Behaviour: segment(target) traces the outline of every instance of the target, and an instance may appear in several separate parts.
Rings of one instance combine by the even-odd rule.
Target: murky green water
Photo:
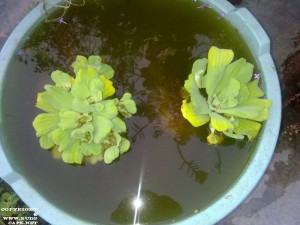
[[[229,140],[222,146],[211,147],[206,143],[207,127],[195,129],[182,118],[180,111],[181,100],[180,90],[191,69],[193,61],[200,57],[205,57],[211,45],[233,49],[236,53],[237,58],[242,56],[251,61],[251,56],[237,32],[229,26],[224,19],[218,19],[218,15],[207,9],[198,9],[199,3],[183,0],[100,0],[82,7],[72,7],[64,18],[67,24],[54,23],[44,24],[32,32],[20,47],[25,51],[24,55],[15,57],[7,74],[3,112],[5,118],[4,125],[13,157],[20,171],[37,190],[56,206],[73,215],[94,223],[103,224],[148,223],[153,224],[181,220],[205,208],[231,185],[239,175],[247,162],[254,144]],[[106,63],[110,64],[116,71],[114,80],[118,97],[125,91],[131,92],[137,103],[138,111],[137,115],[127,121],[128,127],[128,137],[132,143],[132,149],[118,161],[110,165],[102,164],[73,167],[51,157],[51,153],[41,149],[32,126],[33,119],[40,111],[35,108],[36,94],[43,91],[43,86],[51,81],[49,75],[52,70],[59,69],[70,73],[70,65],[78,54],[85,55],[101,55]],[[135,197],[140,197],[143,205],[136,211],[133,202],[139,205]]]

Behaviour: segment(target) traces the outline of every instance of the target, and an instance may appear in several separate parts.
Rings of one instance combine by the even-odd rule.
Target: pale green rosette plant
[[[129,93],[125,93],[120,100],[112,97],[115,93],[115,89],[111,80],[115,72],[109,65],[102,63],[100,56],[90,56],[88,59],[82,56],[77,56],[76,61],[72,64],[75,74],[75,78],[59,70],[52,72],[51,77],[55,84],[53,85],[45,85],[45,92],[38,93],[36,107],[44,111],[35,118],[33,122],[37,137],[39,137],[41,148],[57,150],[62,158],[64,162],[72,164],[82,164],[86,158],[94,163],[103,159],[108,164],[130,149],[130,142],[124,136],[127,130],[123,118],[128,118],[137,112],[136,104]]]
[[[187,93],[186,97],[183,101],[181,109],[183,115],[194,127],[198,127],[208,123],[210,128],[211,134],[206,138],[210,144],[217,144],[221,142],[223,138],[221,134],[237,139],[243,139],[246,135],[251,142],[257,135],[261,127],[261,122],[267,120],[269,115],[269,111],[272,101],[267,99],[261,99],[264,95],[263,91],[259,88],[258,83],[259,79],[253,79],[253,65],[249,63],[243,58],[232,62],[234,55],[233,50],[222,49],[212,46],[209,51],[208,58],[199,59],[194,62],[191,73],[183,86]]]

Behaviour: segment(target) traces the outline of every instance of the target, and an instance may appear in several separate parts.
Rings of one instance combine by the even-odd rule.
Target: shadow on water
[[[111,221],[112,221],[118,224],[151,224],[161,222],[166,222],[176,218],[183,214],[183,209],[181,205],[170,197],[165,195],[159,195],[149,190],[142,190],[136,195],[129,196],[120,201],[118,206],[111,215]]]

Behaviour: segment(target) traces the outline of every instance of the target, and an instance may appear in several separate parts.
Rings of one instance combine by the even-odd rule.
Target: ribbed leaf
[[[85,69],[86,69],[88,64],[88,61],[86,57],[79,55],[76,57],[76,61],[72,63],[72,66],[74,70],[75,74],[76,74],[80,71],[78,70]]]
[[[233,128],[235,128],[234,127],[230,120],[214,112],[211,112],[209,115],[211,119],[211,124],[212,128],[213,128],[218,131],[222,132],[223,131],[229,130]]]
[[[114,71],[112,67],[106,64],[101,64],[101,67],[99,71],[98,71],[100,75],[102,75],[106,77],[107,79],[111,79],[114,75]]]
[[[105,117],[106,118],[111,119],[117,116],[118,114],[118,110],[114,100],[104,100],[100,103],[102,103],[102,105],[101,107],[97,107],[96,110],[95,114],[101,116]]]
[[[216,68],[211,68],[207,73],[205,77],[205,84],[206,92],[209,98],[211,98],[216,91],[218,85],[224,74],[226,67],[224,66]]]
[[[55,144],[52,139],[52,138],[49,137],[49,135],[45,135],[41,136],[39,140],[40,146],[44,149],[48,149],[52,148]]]
[[[91,143],[93,139],[93,135],[94,127],[91,123],[85,123],[80,127],[76,129],[74,129],[71,133],[71,137],[75,140],[80,140],[80,142],[89,143]]]
[[[63,130],[68,129],[72,129],[78,126],[78,121],[80,117],[80,116],[77,112],[71,111],[63,111],[59,113],[60,119],[60,120],[58,124],[62,129]]]
[[[102,81],[103,85],[102,89],[101,87],[102,94],[104,99],[109,97],[113,95],[114,95],[115,91],[115,88],[113,87],[113,83],[104,76],[100,76],[100,80]]]
[[[247,135],[249,141],[252,141],[257,135],[261,127],[261,124],[257,122],[249,120],[241,119],[239,121],[239,125],[234,129],[234,133],[242,135]]]
[[[52,139],[54,143],[58,146],[59,146],[58,151],[61,152],[68,148],[73,142],[74,141],[71,137],[71,133],[70,130],[64,130],[64,131],[60,128],[56,128],[51,134]]]
[[[218,68],[226,66],[230,64],[233,59],[234,55],[233,51],[231,50],[224,49],[220,49],[214,46],[212,46],[209,51],[208,54],[208,60],[207,73],[208,73],[214,68]]]
[[[107,136],[110,131],[111,131],[112,127],[113,124],[112,124],[111,120],[108,119],[102,116],[97,115],[93,115],[94,134],[94,142],[95,144],[99,144],[100,141]]]
[[[201,59],[199,59],[194,62],[193,64],[192,71],[193,76],[194,74],[195,81],[198,87],[199,88],[203,88],[202,82],[203,84],[202,78],[205,73],[208,60],[205,58]]]
[[[256,79],[258,80],[254,80],[248,83],[247,85],[249,92],[250,97],[252,98],[256,98],[263,97],[264,95],[263,91],[258,87],[258,81],[260,80]]]
[[[113,146],[111,147],[106,150],[105,149],[104,156],[104,162],[107,164],[109,164],[114,160],[119,157],[119,150],[117,146]]]
[[[128,151],[130,147],[130,143],[126,138],[122,138],[120,144],[119,143],[119,148],[120,154],[122,154]]]
[[[240,83],[240,88],[239,95],[237,97],[239,104],[240,104],[246,101],[250,98],[250,94],[248,88],[246,84]]]
[[[50,85],[46,85],[45,87],[46,91],[40,100],[44,101],[51,105],[51,106],[57,110],[68,109],[72,109],[72,102],[73,98],[70,92],[69,92],[62,88],[57,86]]]
[[[81,113],[89,113],[93,111],[94,111],[94,107],[93,106],[89,104],[88,100],[84,100],[76,98],[74,98],[72,102],[73,108],[76,112]]]
[[[90,142],[92,143],[81,143],[80,148],[80,150],[84,156],[89,156],[93,155],[96,156],[100,156],[103,152],[103,148],[101,144],[97,144]]]
[[[101,57],[99,56],[91,55],[93,56],[89,56],[88,59],[88,67],[93,68],[94,68],[99,72],[102,66],[101,59]]]
[[[57,128],[57,125],[60,119],[58,113],[41,113],[34,119],[33,123],[34,129],[35,127],[37,137],[39,137],[47,134],[56,128]]]
[[[197,111],[192,103],[193,102],[187,103],[186,99],[185,101],[184,99],[181,108],[181,110],[183,117],[189,121],[194,127],[198,127],[205,124],[206,123],[210,120],[210,117],[207,115],[209,114],[201,114],[197,113]]]
[[[118,117],[116,117],[112,119],[112,123],[113,125],[112,129],[113,131],[118,133],[122,133],[126,132],[126,125],[124,121]]]
[[[83,100],[87,99],[90,95],[89,85],[88,87],[84,82],[80,82],[76,81],[73,86],[71,90],[71,93],[73,97],[78,98]]]
[[[62,158],[64,162],[72,164],[74,163],[79,164],[81,164],[84,156],[83,155],[79,150],[80,146],[79,141],[75,141],[77,142],[74,142],[66,149],[62,152]]]
[[[197,114],[208,114],[210,111],[206,99],[201,95],[198,87],[196,84],[193,73],[192,75],[191,73],[188,78],[189,79],[185,81],[184,87],[189,94],[190,94],[190,98],[191,102],[193,105],[193,111]]]
[[[56,86],[58,86],[67,89],[65,90],[70,90],[72,85],[72,79],[68,74],[58,70],[57,70],[53,72],[52,71],[51,76],[52,80],[55,82]]]
[[[240,86],[241,88],[240,82],[233,78],[230,78],[229,82],[228,83],[227,88],[222,89],[217,95],[219,100],[220,100],[221,106],[222,108],[235,107],[238,103],[238,99],[236,98],[240,92]]]

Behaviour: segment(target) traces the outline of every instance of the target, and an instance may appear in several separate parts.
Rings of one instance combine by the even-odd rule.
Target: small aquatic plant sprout
[[[43,149],[51,149],[59,153],[64,162],[72,164],[82,164],[86,158],[94,163],[103,159],[105,163],[109,164],[130,148],[130,142],[122,135],[126,133],[127,129],[123,119],[131,117],[137,110],[136,105],[130,93],[125,93],[121,99],[112,97],[115,93],[115,89],[111,80],[114,74],[114,70],[109,65],[102,63],[100,56],[90,56],[88,59],[82,56],[77,56],[76,61],[72,64],[75,74],[75,78],[59,70],[52,72],[51,77],[55,84],[53,85],[45,85],[45,92],[38,93],[36,107],[44,111],[35,118],[33,122],[37,137],[39,137],[40,144]]]
[[[187,95],[182,104],[181,109],[183,115],[194,127],[198,127],[208,123],[211,132],[206,140],[211,144],[219,144],[223,139],[223,134],[229,137],[237,139],[243,139],[246,135],[250,142],[256,137],[261,127],[261,122],[268,119],[269,115],[269,111],[272,101],[267,99],[261,99],[265,95],[258,85],[259,79],[253,79],[253,65],[242,58],[233,62],[234,54],[232,50],[222,49],[212,46],[208,53],[208,59],[205,58],[196,60],[193,65],[192,71],[184,85]]]

